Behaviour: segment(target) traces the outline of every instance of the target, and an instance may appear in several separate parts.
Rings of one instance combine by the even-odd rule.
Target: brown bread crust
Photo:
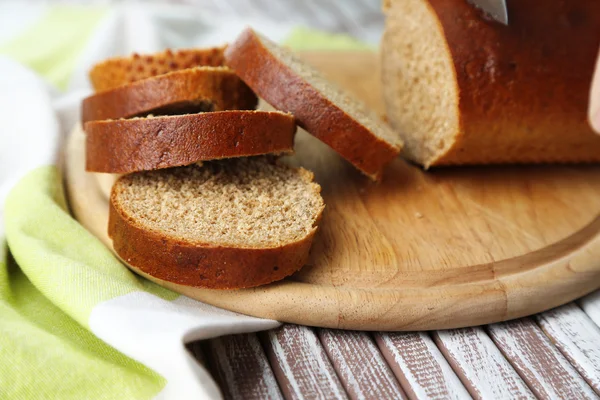
[[[294,114],[299,125],[328,145],[363,172],[374,179],[380,178],[383,168],[399,154],[400,149],[379,138],[329,100],[318,90],[307,82],[264,46],[259,36],[252,29],[248,28],[225,50],[225,62],[260,96],[277,109]]]
[[[82,107],[82,123],[97,120],[128,118],[149,113],[180,113],[181,110],[202,109],[206,111],[243,110],[255,109],[258,99],[251,89],[228,68],[224,67],[198,67],[165,74],[138,81],[90,96],[83,100]]]
[[[296,127],[293,115],[277,112],[255,111],[222,111],[183,115],[121,120],[93,121],[85,124],[86,138],[86,170],[93,172],[126,173],[159,169],[192,164],[199,161],[275,153],[289,153],[293,151],[293,143]]]
[[[236,289],[254,287],[280,280],[296,272],[307,262],[312,241],[316,232],[316,227],[305,237],[298,241],[272,248],[241,248],[192,243],[184,240],[168,237],[140,226],[119,207],[117,199],[118,193],[115,185],[111,194],[109,216],[108,233],[113,242],[113,248],[123,261],[135,269],[157,278],[178,284],[202,288],[221,289]]]
[[[108,90],[139,80],[179,70],[200,66],[223,66],[223,52],[226,46],[213,48],[199,49],[166,50],[158,53],[141,55],[136,53],[129,57],[114,57],[97,64],[91,69],[89,76],[93,87],[96,92]]]
[[[594,65],[600,45],[600,2],[593,0],[508,0],[509,25],[505,26],[490,19],[464,0],[428,0],[429,5],[437,17],[442,28],[453,60],[459,92],[459,112],[460,128],[455,143],[433,165],[514,163],[579,162],[600,162],[600,137],[593,132],[587,119],[587,106]],[[382,50],[384,64],[387,46],[394,46],[384,40]],[[393,17],[388,10],[387,19]]]

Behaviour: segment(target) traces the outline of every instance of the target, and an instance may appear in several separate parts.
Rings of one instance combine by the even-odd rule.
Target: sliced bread
[[[206,160],[259,155],[273,153],[292,153],[296,125],[292,115],[280,112],[254,111],[222,111],[182,115],[99,121],[85,123],[86,139],[86,170],[92,172],[126,173],[182,166]]]
[[[225,51],[225,62],[260,96],[277,109],[293,113],[299,125],[331,147],[365,174],[374,179],[379,178],[385,166],[399,154],[402,142],[398,134],[380,120],[378,116],[364,105],[323,78],[315,69],[301,61],[291,52],[278,46],[248,27]]]
[[[128,118],[150,113],[156,115],[183,114],[201,111],[213,111],[254,109],[258,101],[257,97],[247,85],[237,77],[233,71],[226,67],[195,67],[141,80],[93,95],[85,99],[82,104],[82,123],[97,120]]]
[[[264,157],[253,157],[203,163],[187,167],[125,175],[114,184],[110,200],[109,235],[112,239],[114,249],[121,259],[135,269],[162,280],[189,286],[218,289],[231,289],[253,287],[279,280],[294,273],[306,263],[311,245],[324,205],[318,184],[313,183],[313,174],[301,168],[292,168]]]
[[[173,51],[169,49],[159,53],[142,55],[135,53],[129,57],[114,57],[97,64],[92,68],[89,75],[92,85],[96,92],[108,90],[136,81],[178,70],[190,68],[197,66],[223,66],[223,53],[225,46],[205,49],[186,49]]]

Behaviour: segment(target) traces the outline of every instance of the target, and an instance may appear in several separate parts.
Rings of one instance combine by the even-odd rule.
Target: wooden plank
[[[194,357],[204,368],[208,369],[208,360],[204,351],[203,346],[203,341],[196,341],[187,344],[186,347]]]
[[[371,336],[365,332],[319,329],[318,335],[325,350],[331,361],[338,376],[351,399],[405,399],[406,397],[402,389]]]
[[[580,299],[578,302],[580,306],[583,310],[597,326],[600,326],[600,289]]]
[[[237,334],[239,335],[225,336],[210,340],[206,346],[211,371],[220,388],[225,399],[283,399],[282,395],[263,349],[256,334]]]
[[[428,334],[424,333],[375,333],[375,339],[382,353],[410,399],[464,399],[471,397],[444,357]]]
[[[600,395],[600,329],[576,304],[572,303],[535,316],[537,322],[541,328],[560,351],[570,362],[596,392]]]
[[[348,399],[347,394],[314,330],[308,327],[295,325],[285,325],[279,328],[260,334],[269,360],[282,391],[286,399],[320,398],[333,399]]]
[[[522,319],[500,324],[495,324],[488,327],[491,338],[536,395],[543,398],[580,399],[594,399],[598,398],[596,394],[572,366],[552,344],[535,323],[529,318]]]
[[[471,395],[477,399],[535,399],[534,395],[482,328],[467,328],[435,332],[433,336],[440,349]]]

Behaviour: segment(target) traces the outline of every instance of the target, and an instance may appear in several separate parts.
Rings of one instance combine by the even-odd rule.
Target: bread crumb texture
[[[254,248],[277,247],[303,239],[315,229],[317,221],[324,207],[319,185],[313,182],[313,174],[301,168],[292,168],[265,157],[250,157],[230,160],[205,162],[199,165],[126,175],[115,184],[113,194],[117,206],[126,217],[142,228],[168,237],[185,241],[193,245],[232,246],[242,248]]]
[[[404,141],[403,156],[427,167],[443,156],[454,143],[459,132],[458,89],[451,55],[445,41],[444,34],[434,12],[425,0],[404,0],[386,3],[386,28],[382,41],[382,73],[383,93],[387,109],[387,115],[392,126],[401,134]]]

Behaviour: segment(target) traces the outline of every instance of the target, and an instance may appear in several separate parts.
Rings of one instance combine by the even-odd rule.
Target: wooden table
[[[600,292],[596,292],[574,303],[528,318],[487,326],[443,331],[414,333],[354,332],[289,325],[268,332],[230,336],[190,344],[189,349],[207,367],[221,387],[224,397],[232,399],[275,398],[374,398],[560,398],[569,399],[600,398]],[[323,1],[211,0],[181,0],[177,2],[199,5],[213,11],[251,17],[261,16],[283,22],[307,25],[326,30],[349,34],[374,43],[381,33],[383,19],[378,0]]]
[[[444,331],[411,333],[357,332],[288,325],[267,332],[221,337],[209,341],[192,343],[189,348],[209,370],[219,385],[226,399],[299,398],[360,399],[409,398],[413,399],[434,398],[512,398],[587,399],[600,398],[600,291],[578,301],[533,317],[493,325]]]

